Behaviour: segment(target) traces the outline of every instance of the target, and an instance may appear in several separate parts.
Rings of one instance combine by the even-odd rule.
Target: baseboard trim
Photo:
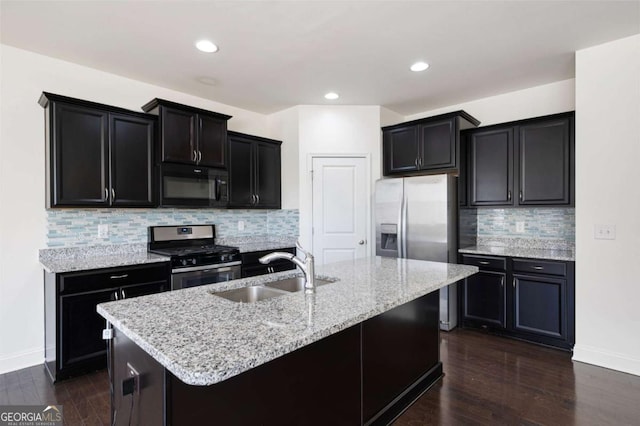
[[[640,359],[630,357],[623,354],[604,350],[592,346],[576,344],[574,347],[572,360],[602,367],[635,375],[640,376]]]
[[[7,356],[0,358],[0,374],[2,374],[44,363],[44,352],[42,348],[10,354]]]

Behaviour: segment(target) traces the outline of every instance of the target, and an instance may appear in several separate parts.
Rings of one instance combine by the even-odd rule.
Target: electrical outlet
[[[616,240],[616,229],[615,225],[601,224],[595,224],[594,227],[594,239],[599,239]]]
[[[109,236],[109,225],[107,224],[99,224],[98,227],[98,238],[108,238]]]
[[[239,220],[237,226],[239,231],[243,231],[245,228],[245,222],[241,220]]]
[[[140,389],[140,375],[136,369],[129,363],[127,363],[127,374],[128,378],[130,378],[134,379],[134,385],[133,392],[134,394],[139,393]]]
[[[516,224],[516,233],[524,233],[525,231],[525,222],[523,221],[517,221]]]

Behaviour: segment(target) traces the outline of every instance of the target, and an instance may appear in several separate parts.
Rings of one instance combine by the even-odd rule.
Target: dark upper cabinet
[[[456,112],[399,124],[382,128],[383,136],[383,175],[407,174],[409,175],[448,172],[455,172],[459,170],[461,162],[460,145],[460,130],[476,127],[480,122],[462,110]]]
[[[229,131],[228,135],[229,143],[229,207],[242,208],[262,208],[279,209],[281,205],[281,163],[280,148],[281,142],[269,139]]]
[[[111,169],[110,173],[111,201],[111,206],[154,206],[154,165],[153,152],[155,120],[130,116],[122,114],[109,114]]]
[[[196,108],[157,98],[142,106],[143,111],[159,116],[160,139],[159,161],[222,168],[227,168],[227,121],[232,117],[230,116]]]
[[[533,205],[556,204],[566,205],[570,204],[570,178],[571,160],[570,156],[572,119],[567,117],[554,120],[547,120],[519,126],[518,144],[519,148],[519,205]]]
[[[87,206],[150,207],[155,205],[154,192],[154,173],[153,152],[156,121],[155,117],[118,108],[43,92],[39,102],[45,109],[47,164],[47,207]]]
[[[470,133],[468,146],[469,152],[469,176],[470,180],[469,191],[469,202],[471,206],[496,205],[513,205],[513,128],[501,128],[482,131],[474,131]]]
[[[469,206],[510,206],[573,205],[574,189],[574,113],[571,112],[470,130],[465,135],[469,150],[467,173]]]
[[[419,142],[419,126],[415,125],[395,129],[391,129],[383,132],[383,150],[385,174],[400,173],[418,170],[418,162],[420,145]]]

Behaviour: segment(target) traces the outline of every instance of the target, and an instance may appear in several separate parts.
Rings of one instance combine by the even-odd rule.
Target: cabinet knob
[[[523,194],[522,190],[520,190],[519,195],[519,200],[522,201],[523,199]]]

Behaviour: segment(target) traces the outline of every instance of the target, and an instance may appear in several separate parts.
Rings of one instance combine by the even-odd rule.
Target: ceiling
[[[640,0],[630,1],[204,1],[0,1],[2,43],[257,112],[270,113],[299,104],[381,105],[404,115],[574,77],[574,51],[640,32]],[[194,41],[207,37],[221,48],[218,53],[208,54],[195,50]],[[427,61],[431,68],[421,73],[410,72],[409,66],[417,60]],[[337,91],[341,97],[335,101],[326,101],[322,96],[329,91]]]

